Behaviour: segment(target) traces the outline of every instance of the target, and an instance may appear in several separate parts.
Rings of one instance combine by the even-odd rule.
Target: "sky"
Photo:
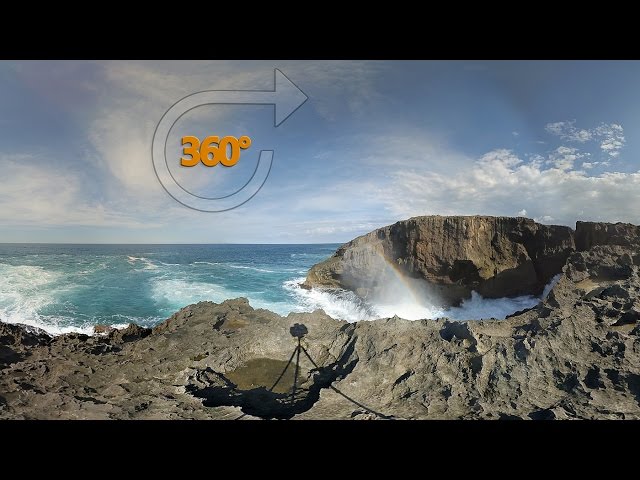
[[[1,61],[0,70],[0,242],[131,243],[341,243],[379,227],[417,215],[492,215],[525,216],[543,223],[575,226],[576,220],[640,222],[640,62],[632,61],[11,61]],[[274,68],[278,68],[309,97],[305,104],[276,129],[273,125],[273,105],[245,106],[216,105],[197,107],[179,120],[168,139],[167,154],[172,172],[192,193],[226,195],[245,183],[255,168],[261,148],[274,150],[273,167],[264,188],[246,204],[227,212],[207,213],[185,208],[167,194],[154,174],[151,156],[152,134],[165,111],[182,97],[203,90],[273,90]],[[181,135],[249,135],[253,142],[233,168],[179,167]]]

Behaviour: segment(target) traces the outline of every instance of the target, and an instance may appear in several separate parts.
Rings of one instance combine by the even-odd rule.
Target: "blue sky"
[[[0,242],[207,243],[277,243],[342,242],[373,229],[414,215],[437,214],[524,215],[542,222],[573,225],[577,219],[640,223],[640,63],[628,61],[494,61],[417,62],[403,61],[332,62],[306,61],[248,62],[33,61],[0,63],[0,166],[4,176],[0,188]],[[186,185],[199,192],[228,193],[244,182],[255,166],[259,149],[275,149],[273,169],[265,186],[249,203],[225,213],[202,213],[183,207],[166,194],[154,175],[150,154],[153,131],[162,114],[178,99],[196,91],[216,89],[273,89],[273,68],[279,68],[307,94],[309,100],[279,128],[273,128],[273,107],[200,107],[183,118],[174,135],[250,135],[254,142],[232,169],[197,167],[175,172]],[[177,164],[180,153],[175,136],[172,140]]]

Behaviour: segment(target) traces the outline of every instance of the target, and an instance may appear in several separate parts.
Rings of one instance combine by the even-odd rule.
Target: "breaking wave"
[[[304,276],[284,283],[286,288],[295,296],[297,301],[293,311],[310,311],[321,309],[334,318],[343,319],[351,322],[396,316],[410,320],[445,318],[456,320],[505,319],[509,315],[521,310],[536,306],[542,298],[545,298],[559,279],[561,275],[556,275],[545,288],[543,294],[539,297],[528,295],[509,298],[484,298],[476,292],[472,292],[471,298],[463,301],[460,306],[447,308],[427,303],[420,303],[408,301],[402,301],[395,303],[366,303],[352,292],[338,289],[304,289],[299,285],[305,280]]]

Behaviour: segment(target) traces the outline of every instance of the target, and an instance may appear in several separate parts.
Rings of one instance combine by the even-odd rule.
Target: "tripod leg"
[[[268,391],[273,391],[273,390],[277,385],[280,381],[286,372],[294,357],[298,349],[298,347],[296,347],[291,355],[291,356],[288,362],[280,375],[276,381]]]
[[[296,351],[297,355],[296,358],[296,362],[293,387],[291,398],[291,404],[295,400],[295,396],[297,388],[297,379],[299,371],[299,367],[300,351],[302,348],[300,342],[300,338],[298,338],[298,346],[296,347]]]

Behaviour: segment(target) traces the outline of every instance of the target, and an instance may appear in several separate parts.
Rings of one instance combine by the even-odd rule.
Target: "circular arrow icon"
[[[230,210],[247,202],[257,194],[267,180],[272,165],[274,150],[261,150],[256,168],[250,178],[240,189],[229,195],[217,197],[202,197],[193,194],[181,186],[171,173],[166,154],[166,146],[169,135],[175,123],[188,112],[197,107],[205,105],[257,105],[274,104],[274,127],[278,127],[309,98],[279,70],[274,69],[274,91],[242,91],[214,90],[197,92],[182,98],[170,107],[161,118],[154,132],[152,144],[152,160],[155,173],[161,185],[170,196],[186,207],[205,212],[220,212]]]

